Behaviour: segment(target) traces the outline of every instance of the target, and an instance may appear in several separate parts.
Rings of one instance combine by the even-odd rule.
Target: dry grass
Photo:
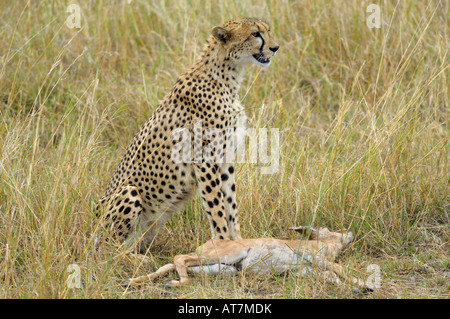
[[[120,284],[124,278],[154,270],[177,253],[190,251],[211,236],[198,199],[167,224],[151,253],[152,264],[143,265],[113,247],[107,247],[100,259],[93,258],[92,235],[98,230],[91,205],[102,193],[127,144],[183,70],[194,62],[212,27],[236,16],[258,16],[270,21],[281,48],[271,66],[263,71],[255,67],[249,68],[241,92],[252,127],[275,127],[281,130],[280,169],[275,175],[261,175],[258,165],[240,164],[237,176],[239,206],[243,235],[247,237],[289,237],[288,226],[309,224],[337,229],[351,229],[356,235],[356,241],[340,259],[365,277],[368,264],[379,264],[382,276],[381,287],[371,297],[449,298],[449,83],[449,3],[445,1],[386,1],[382,3],[382,29],[370,29],[365,25],[367,1],[239,1],[235,3],[211,1],[117,1],[80,1],[82,29],[66,27],[67,1],[0,1],[0,251],[0,297],[7,298],[229,298],[356,298],[349,289],[333,286],[312,278],[304,279],[291,275],[262,277],[242,274],[229,278],[196,276],[191,287],[166,291],[160,281],[141,290],[123,289]],[[69,289],[66,284],[69,264],[77,264],[81,271],[81,289]]]

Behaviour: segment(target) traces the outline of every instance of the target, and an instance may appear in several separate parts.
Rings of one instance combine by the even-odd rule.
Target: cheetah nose
[[[279,48],[279,46],[276,46],[268,48],[273,52],[275,53],[275,51],[276,53]]]

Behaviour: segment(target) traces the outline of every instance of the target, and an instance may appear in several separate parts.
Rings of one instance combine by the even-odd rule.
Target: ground
[[[366,2],[324,1],[299,1],[284,6],[278,1],[203,2],[199,5],[182,1],[127,1],[99,6],[80,1],[80,28],[66,22],[71,13],[65,1],[0,3],[0,53],[0,247],[0,298],[313,298],[449,298],[449,126],[449,58],[448,2],[401,1],[397,3],[383,2],[380,8],[380,28],[369,28]],[[256,16],[267,20],[280,49],[268,69],[248,68],[240,93],[248,118],[248,126],[254,128],[278,128],[280,133],[279,166],[274,174],[261,174],[262,163],[240,163],[235,167],[242,236],[290,238],[289,227],[300,225],[353,230],[356,240],[339,259],[362,276],[369,276],[368,265],[379,265],[382,286],[373,295],[365,296],[312,279],[302,280],[293,275],[264,277],[241,274],[229,278],[196,276],[191,287],[164,290],[165,277],[140,289],[124,289],[121,285],[124,279],[153,271],[177,254],[192,251],[211,236],[200,200],[196,199],[166,225],[151,251],[149,264],[142,264],[112,244],[104,247],[95,258],[92,237],[99,231],[93,209],[133,135],[153,112],[157,103],[173,84],[177,76],[195,61],[212,27],[237,16]],[[68,278],[79,280],[80,289],[68,284]],[[71,273],[71,264],[80,271]]]

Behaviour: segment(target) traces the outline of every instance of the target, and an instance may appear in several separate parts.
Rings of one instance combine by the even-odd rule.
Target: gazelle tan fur
[[[290,228],[302,233],[310,231],[308,240],[285,240],[268,238],[229,240],[212,239],[196,249],[195,253],[175,256],[174,263],[166,264],[153,273],[143,276],[129,279],[125,284],[138,285],[147,280],[151,280],[176,270],[180,277],[179,281],[173,280],[169,282],[168,286],[175,286],[187,285],[189,281],[188,272],[200,272],[209,274],[226,273],[234,273],[241,270],[256,273],[267,273],[278,274],[287,271],[299,272],[303,275],[309,271],[315,266],[321,276],[334,283],[341,284],[340,278],[350,281],[354,288],[366,291],[372,291],[371,287],[366,286],[362,280],[348,276],[345,268],[334,262],[339,252],[348,246],[353,239],[353,234],[349,232],[341,233],[331,232],[326,228],[315,229],[308,227],[301,226]]]

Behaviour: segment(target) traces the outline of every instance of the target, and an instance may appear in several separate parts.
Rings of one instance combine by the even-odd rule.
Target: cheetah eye
[[[256,31],[252,32],[252,35],[255,37],[261,37],[261,36],[260,32]]]

